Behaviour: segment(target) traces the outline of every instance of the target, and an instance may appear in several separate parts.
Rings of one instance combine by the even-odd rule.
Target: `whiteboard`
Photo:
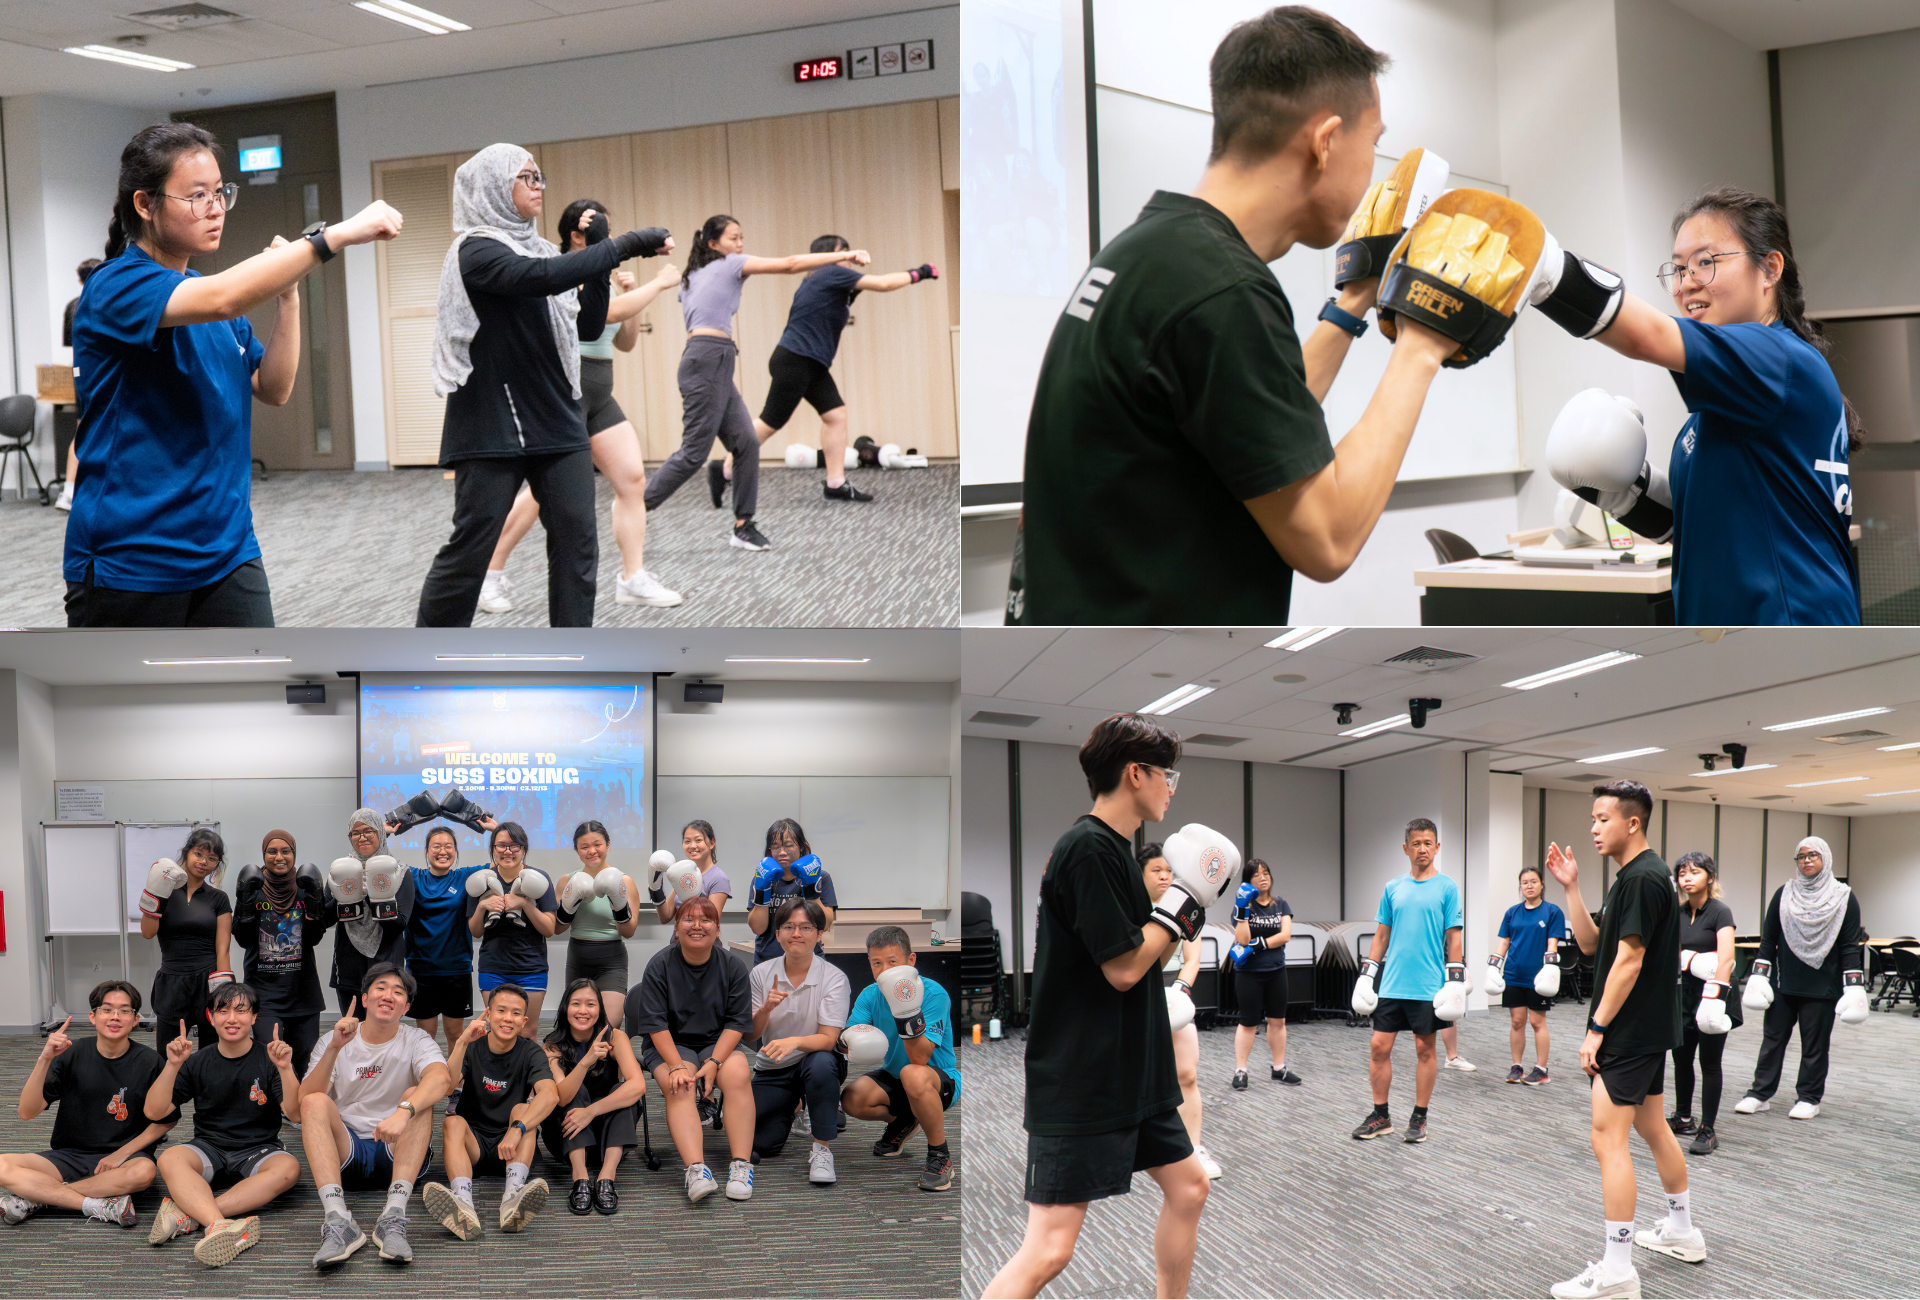
[[[123,823],[124,843],[122,858],[126,892],[125,924],[130,931],[138,932],[141,918],[140,900],[150,868],[159,859],[176,859],[189,832],[200,826],[219,833],[221,824],[215,821],[190,823]]]
[[[44,827],[48,910],[48,934],[118,934],[115,912],[118,904],[119,827],[111,824],[76,826],[48,825]]]
[[[659,846],[679,853],[679,830],[696,817],[713,823],[719,842],[717,861],[728,873],[738,905],[744,907],[749,883],[764,852],[766,827],[777,818],[792,817],[799,821],[834,882],[839,906],[857,908],[911,907],[947,909],[951,777],[785,777],[663,776],[659,777]]]

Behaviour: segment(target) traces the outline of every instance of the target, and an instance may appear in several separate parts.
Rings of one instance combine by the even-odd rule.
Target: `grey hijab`
[[[522,146],[498,142],[480,151],[456,170],[452,207],[456,237],[445,258],[439,285],[433,359],[434,388],[439,395],[447,396],[463,385],[473,372],[469,348],[480,324],[460,274],[459,253],[466,238],[494,238],[530,258],[559,256],[559,248],[538,234],[534,222],[521,216],[511,200],[515,177],[532,157]],[[580,397],[577,316],[579,310],[577,292],[571,289],[547,299],[558,352],[576,400]]]
[[[1781,896],[1780,918],[1784,937],[1790,950],[1806,965],[1817,968],[1823,964],[1835,941],[1844,918],[1850,894],[1849,886],[1835,879],[1831,870],[1831,849],[1823,838],[1811,836],[1800,841],[1795,853],[1809,849],[1816,851],[1822,859],[1822,870],[1812,878],[1801,875],[1796,864],[1795,873]]]
[[[383,936],[380,923],[364,913],[360,918],[341,922],[341,927],[356,950],[369,959],[378,954]],[[373,854],[362,855],[349,843],[350,851],[364,863],[369,858],[384,852],[387,833],[384,818],[371,808],[359,808],[350,816],[348,831],[361,824],[369,825],[375,830],[379,840]]]

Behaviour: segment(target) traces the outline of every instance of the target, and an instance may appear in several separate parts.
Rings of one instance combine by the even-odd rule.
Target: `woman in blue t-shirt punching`
[[[1848,456],[1860,442],[1859,422],[1824,357],[1829,345],[1805,310],[1805,296],[1783,212],[1772,200],[1730,186],[1706,191],[1688,202],[1674,218],[1672,257],[1657,273],[1678,312],[1677,319],[1626,293],[1619,277],[1567,253],[1565,274],[1580,279],[1594,309],[1569,330],[1669,371],[1691,414],[1676,436],[1664,471],[1650,464],[1639,410],[1593,389],[1575,396],[1554,423],[1545,458],[1551,476],[1644,537],[1673,541],[1675,622],[1683,625],[1858,624],[1861,620],[1858,571],[1849,536],[1852,512]]]
[[[1510,1016],[1510,1042],[1512,1062],[1506,1081],[1533,1086],[1549,1083],[1548,1059],[1550,1038],[1545,1017],[1559,991],[1558,942],[1568,934],[1564,915],[1556,905],[1542,901],[1543,883],[1539,869],[1529,866],[1519,872],[1519,887],[1524,902],[1511,906],[1501,920],[1489,965],[1487,991],[1490,998],[1497,996]],[[1522,1064],[1529,1021],[1534,1031],[1536,1064],[1530,1072]]]
[[[272,626],[271,595],[250,516],[251,400],[283,406],[292,395],[300,352],[298,281],[344,247],[398,236],[401,214],[378,200],[338,226],[321,225],[290,243],[278,235],[268,249],[212,276],[187,269],[191,258],[215,253],[238,187],[223,180],[212,134],[188,123],[161,123],[141,130],[122,151],[118,188],[103,262],[86,281],[72,323],[79,425],[77,482],[63,558],[69,626]],[[245,313],[277,299],[277,325],[263,346]]]

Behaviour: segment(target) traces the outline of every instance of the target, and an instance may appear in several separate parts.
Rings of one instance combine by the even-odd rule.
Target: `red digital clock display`
[[[836,79],[843,76],[844,68],[843,56],[836,55],[817,59],[799,62],[794,65],[794,78],[796,82],[805,82],[828,79]]]

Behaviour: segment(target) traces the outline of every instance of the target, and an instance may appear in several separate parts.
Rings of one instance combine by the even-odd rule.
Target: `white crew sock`
[[[528,1164],[515,1162],[507,1165],[504,1197],[510,1197],[527,1182],[530,1174],[530,1168]]]
[[[405,1217],[413,1185],[412,1180],[396,1180],[389,1185],[387,1198],[383,1213],[399,1215]]]
[[[1677,1193],[1666,1192],[1666,1202],[1668,1209],[1668,1216],[1674,1233],[1686,1233],[1691,1231],[1688,1190]]]
[[[1632,1270],[1632,1256],[1633,1226],[1632,1221],[1609,1221],[1605,1222],[1606,1238],[1604,1262],[1609,1271],[1617,1275]]]
[[[324,1214],[335,1214],[350,1217],[350,1211],[344,1199],[343,1186],[337,1183],[323,1186],[318,1189],[319,1198],[322,1202]]]
[[[464,1202],[471,1208],[473,1204],[473,1181],[471,1177],[452,1177],[451,1182],[451,1189],[456,1198]]]

